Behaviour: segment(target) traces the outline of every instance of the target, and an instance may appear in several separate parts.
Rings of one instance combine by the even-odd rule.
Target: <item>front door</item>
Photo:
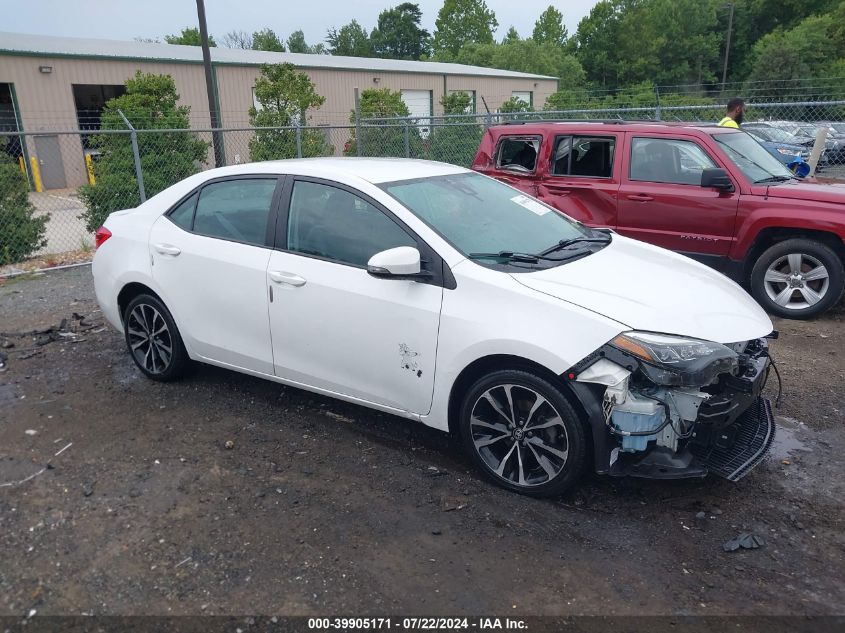
[[[43,186],[45,190],[66,188],[67,184],[58,137],[57,135],[34,136],[36,156]]]
[[[617,231],[622,234],[672,250],[693,255],[726,257],[733,243],[734,225],[738,207],[739,191],[727,192],[700,186],[702,170],[719,166],[694,139],[632,137],[630,143],[630,158],[629,173],[624,175],[619,195]]]
[[[545,203],[590,226],[616,228],[617,198],[620,183],[619,168],[614,165],[620,162],[616,150],[618,138],[614,135],[562,135],[555,137],[549,162],[548,175],[539,181],[537,197]]]
[[[428,413],[431,405],[439,323],[443,289],[438,285],[406,280],[379,279],[368,274],[365,266],[374,253],[400,246],[421,246],[411,232],[371,199],[345,187],[323,181],[296,178],[290,195],[289,212],[276,241],[287,246],[271,253],[266,280],[271,291],[270,315],[276,375],[287,380],[395,409],[420,414]]]
[[[249,176],[208,182],[153,224],[149,238],[153,277],[190,348],[205,359],[228,366],[273,375],[273,363],[268,314],[267,269],[271,251],[268,245],[275,216],[273,209],[278,177]]]

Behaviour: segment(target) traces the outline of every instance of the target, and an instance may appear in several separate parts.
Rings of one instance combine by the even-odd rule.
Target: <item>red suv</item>
[[[564,122],[536,121],[490,127],[484,135],[472,169],[506,182],[590,226],[609,227],[622,234],[679,252],[711,265],[749,288],[758,302],[771,313],[788,318],[809,318],[837,304],[845,285],[845,186],[796,180],[791,172],[744,131],[716,126],[615,121]]]

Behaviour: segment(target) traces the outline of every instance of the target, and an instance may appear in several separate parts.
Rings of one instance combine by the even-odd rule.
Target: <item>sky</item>
[[[196,26],[196,0],[41,0],[26,2],[18,0],[0,0],[2,20],[0,31],[53,35],[130,40],[136,37],[158,37],[179,32],[184,26]],[[242,0],[205,0],[209,32],[219,40],[226,32],[233,30],[253,31],[269,27],[285,40],[292,31],[302,29],[310,45],[324,40],[327,29],[341,26],[356,18],[369,32],[375,25],[378,14],[383,9],[400,4],[403,0]],[[499,41],[512,24],[523,37],[530,36],[537,17],[551,4],[563,13],[565,23],[570,33],[574,33],[581,18],[588,14],[596,0],[486,0],[488,7],[495,12],[499,25],[496,36]],[[434,33],[435,20],[444,0],[416,0],[423,13],[423,27]]]

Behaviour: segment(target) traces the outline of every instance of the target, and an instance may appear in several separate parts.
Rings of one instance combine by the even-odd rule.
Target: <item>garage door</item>
[[[403,89],[400,96],[410,112],[410,116],[417,119],[417,124],[419,128],[421,136],[425,138],[429,135],[431,122],[430,118],[432,115],[432,92],[428,90],[407,90]]]

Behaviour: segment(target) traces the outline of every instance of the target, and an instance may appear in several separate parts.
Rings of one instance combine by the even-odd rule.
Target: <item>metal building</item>
[[[27,137],[20,151],[37,158],[45,190],[79,186],[87,180],[82,136],[49,134],[55,131],[99,128],[99,115],[106,101],[123,92],[125,80],[139,71],[173,76],[181,103],[191,107],[191,126],[197,129],[210,127],[210,121],[200,47],[141,42],[0,33],[0,129],[44,133]],[[326,97],[325,105],[314,113],[311,123],[323,125],[347,125],[354,107],[355,89],[386,88],[400,91],[412,115],[422,118],[443,113],[439,103],[443,95],[454,91],[469,92],[476,112],[494,111],[513,95],[539,108],[557,88],[557,78],[459,64],[239,50],[216,47],[211,49],[213,77],[222,127],[248,126],[248,109],[254,104],[253,87],[261,64],[290,62],[310,76],[319,94]],[[226,162],[235,162],[237,148],[226,148]]]

